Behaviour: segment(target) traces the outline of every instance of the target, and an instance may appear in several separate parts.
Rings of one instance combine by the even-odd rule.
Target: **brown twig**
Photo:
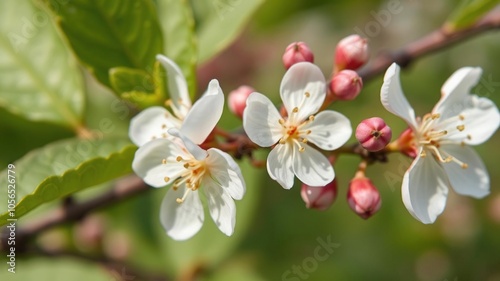
[[[405,68],[418,58],[420,58],[438,51],[482,33],[489,30],[500,28],[500,10],[497,9],[492,11],[474,25],[466,29],[455,31],[448,31],[443,28],[437,30],[408,45],[397,51],[383,53],[379,55],[366,67],[359,71],[359,75],[362,77],[363,81],[367,81],[382,73],[394,62]]]

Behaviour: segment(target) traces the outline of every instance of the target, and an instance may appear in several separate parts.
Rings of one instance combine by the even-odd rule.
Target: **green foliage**
[[[92,264],[79,262],[68,258],[51,260],[38,258],[30,260],[22,261],[22,266],[16,266],[16,274],[8,272],[6,269],[0,272],[0,280],[21,281],[31,280],[44,281],[66,281],[70,279],[74,281],[86,281],[90,280],[95,281],[105,281],[118,280],[111,277],[102,267]],[[120,276],[121,272],[114,271],[112,275]],[[123,277],[129,276],[129,274],[125,269]]]
[[[0,106],[12,113],[28,120],[48,122],[75,129],[80,126],[84,108],[82,79],[81,73],[58,35],[47,14],[43,11],[33,6],[30,1],[18,1],[8,0],[0,2],[0,78]]]
[[[164,53],[167,57],[171,58],[178,64],[186,78],[190,95],[193,98],[196,93],[196,77],[197,49],[195,27],[192,11],[186,0],[157,0],[157,6],[160,24],[162,28],[164,43]]]
[[[250,17],[265,0],[195,0],[194,3],[203,7],[201,11],[203,17],[197,30],[199,41],[199,60],[202,62],[208,60],[226,47],[234,41],[250,18]]]
[[[466,28],[472,25],[478,21],[481,17],[500,3],[500,0],[463,0],[462,2],[451,15],[444,26],[449,30],[458,30]]]
[[[78,57],[89,69],[101,83],[110,87],[109,71],[114,67],[126,67],[147,71],[152,71],[155,60],[155,55],[162,52],[162,36],[154,8],[154,6],[150,0],[125,1],[109,0],[79,0],[69,1],[59,4],[54,0],[43,0],[57,16],[57,21],[73,50]]]
[[[162,105],[167,98],[168,97],[165,84],[165,71],[158,61],[154,66],[154,72],[152,75],[142,70],[123,67],[115,67],[110,70],[110,81],[113,89],[118,93],[121,98],[131,102],[143,108],[155,105]]]
[[[68,195],[127,174],[131,172],[131,164],[136,148],[125,138],[114,137],[105,139],[101,138],[93,140],[71,139],[55,142],[44,147],[33,151],[14,163],[16,199],[15,218],[19,218],[39,205]],[[6,200],[1,200],[0,205],[0,225],[5,224],[10,217]],[[7,187],[9,172],[6,168],[0,175],[0,185]],[[2,198],[8,198],[6,187],[0,191]]]

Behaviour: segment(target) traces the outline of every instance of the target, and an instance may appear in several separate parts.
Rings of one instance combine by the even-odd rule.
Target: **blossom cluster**
[[[367,62],[369,56],[366,40],[356,35],[352,35],[339,42],[336,50],[333,74],[327,82],[320,68],[313,63],[314,55],[304,42],[296,42],[287,47],[282,59],[286,70],[278,89],[282,104],[279,110],[268,97],[245,85],[229,94],[229,109],[242,120],[245,138],[252,143],[252,150],[259,147],[270,148],[266,163],[268,175],[286,190],[294,186],[296,177],[302,184],[301,195],[308,208],[325,210],[332,204],[338,193],[334,164],[341,151],[354,147],[361,159],[357,172],[349,184],[347,200],[352,210],[364,219],[371,217],[381,207],[381,196],[373,183],[365,174],[366,167],[385,154],[395,152],[402,153],[414,159],[403,179],[402,198],[407,210],[422,223],[433,223],[445,207],[447,194],[450,187],[460,194],[481,198],[489,193],[489,179],[487,171],[479,156],[467,145],[480,145],[495,133],[500,123],[500,115],[496,106],[491,100],[471,94],[471,88],[480,80],[480,68],[465,67],[458,70],[443,85],[441,98],[430,114],[418,119],[402,92],[399,79],[399,65],[393,64],[386,72],[380,94],[382,105],[390,112],[405,120],[409,127],[395,140],[391,142],[392,134],[390,127],[379,117],[364,119],[356,128],[355,134],[358,144],[346,146],[353,133],[350,120],[341,113],[328,109],[335,101],[352,100],[361,92],[363,83],[356,70]],[[132,166],[136,174],[152,187],[170,186],[161,204],[160,220],[168,235],[177,240],[189,239],[201,229],[204,221],[204,203],[208,206],[209,213],[221,232],[229,236],[235,231],[236,207],[234,200],[243,200],[246,188],[242,172],[234,159],[229,150],[217,145],[218,123],[223,112],[225,96],[217,80],[210,81],[207,90],[196,102],[192,103],[185,78],[178,66],[171,59],[159,54],[157,59],[165,69],[170,97],[163,106],[149,107],[134,117],[130,125],[130,138],[138,147]]]

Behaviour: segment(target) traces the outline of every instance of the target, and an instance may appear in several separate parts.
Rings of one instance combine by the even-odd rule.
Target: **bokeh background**
[[[339,189],[337,201],[326,211],[307,210],[300,196],[300,184],[287,191],[271,180],[264,169],[256,170],[245,160],[241,163],[248,186],[246,198],[237,203],[238,218],[234,237],[226,238],[208,217],[201,232],[188,242],[175,242],[166,236],[158,221],[159,205],[166,189],[155,190],[92,215],[77,224],[54,229],[37,238],[36,243],[53,248],[69,247],[90,254],[102,250],[115,258],[151,273],[165,273],[180,280],[407,280],[430,281],[481,280],[500,281],[500,176],[498,168],[500,135],[496,133],[487,143],[476,147],[490,172],[492,194],[480,200],[459,196],[450,190],[446,209],[433,225],[423,225],[409,214],[402,203],[400,189],[402,176],[411,161],[400,155],[390,155],[389,163],[370,166],[367,173],[382,194],[382,206],[379,212],[365,221],[351,211],[346,201],[347,186],[355,172],[359,158],[342,154],[335,167]],[[281,61],[282,52],[290,42],[305,41],[315,53],[315,62],[328,78],[332,73],[335,44],[342,38],[361,30],[367,35],[373,57],[386,51],[396,50],[440,27],[457,5],[456,1],[408,0],[375,1],[347,0],[332,1],[324,0],[301,1],[273,0],[264,3],[253,16],[239,38],[214,58],[198,67],[198,88],[203,90],[211,78],[217,78],[226,94],[241,85],[250,85],[279,104],[279,84],[285,71]],[[419,116],[429,112],[439,98],[441,85],[457,69],[464,66],[479,66],[483,68],[483,77],[475,92],[500,104],[500,38],[497,32],[489,32],[417,60],[402,72],[402,85],[407,97]],[[123,272],[110,272],[97,264],[70,257],[56,258],[27,256],[18,261],[18,273],[12,275],[3,270],[0,274],[2,280],[140,280],[128,275],[126,266]],[[0,128],[3,166],[21,156],[30,149],[41,146],[55,139],[69,137],[71,133],[59,127],[20,120],[0,109]],[[335,103],[332,108],[348,116],[354,127],[363,119],[375,116],[383,117],[397,136],[405,127],[404,122],[384,110],[379,100],[382,75],[365,82],[364,90],[355,101]],[[86,120],[90,127],[97,126],[102,117],[112,118],[119,134],[127,134],[128,119],[106,109],[117,98],[88,76],[88,110]],[[391,1],[399,2],[402,11],[384,22],[377,21],[377,14],[384,10]],[[237,130],[242,123],[226,109],[220,126]],[[315,259],[315,250],[323,245],[321,241],[330,241],[336,245],[324,260]],[[110,188],[110,183],[77,194],[77,198],[89,198]],[[47,204],[26,216],[26,221],[35,220],[58,203]],[[195,16],[201,19],[210,2],[193,0]],[[256,157],[264,160],[268,151],[262,150]],[[238,5],[240,0],[233,0],[230,5]],[[20,126],[25,133],[19,133]],[[298,267],[301,273],[294,272]]]

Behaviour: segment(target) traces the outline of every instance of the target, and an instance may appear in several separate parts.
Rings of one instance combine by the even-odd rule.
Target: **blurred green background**
[[[347,186],[355,171],[359,160],[352,156],[341,156],[335,167],[339,185],[338,198],[331,208],[323,212],[305,209],[298,184],[288,192],[269,179],[265,169],[256,171],[244,160],[242,166],[248,187],[246,197],[237,204],[238,217],[234,236],[228,238],[218,231],[208,216],[202,230],[189,242],[175,242],[165,235],[158,221],[159,206],[166,189],[155,190],[91,216],[77,225],[54,229],[38,238],[36,243],[57,249],[67,247],[91,254],[102,249],[107,254],[152,274],[164,273],[179,280],[408,280],[430,281],[479,280],[500,281],[500,177],[498,166],[500,134],[496,133],[487,143],[475,148],[489,169],[491,180],[491,195],[481,200],[458,196],[451,190],[445,212],[431,225],[423,225],[408,213],[401,201],[400,186],[403,174],[410,161],[399,155],[390,155],[389,163],[370,166],[367,173],[380,191],[383,203],[379,213],[365,221],[351,211],[346,201]],[[340,39],[359,30],[366,31],[373,56],[388,50],[395,50],[440,27],[456,6],[456,1],[398,0],[402,12],[391,14],[387,22],[378,22],[379,29],[365,30],[369,26],[375,26],[378,12],[387,10],[388,1],[331,1],[325,0],[301,1],[273,0],[264,3],[253,16],[240,37],[223,52],[198,67],[198,88],[201,93],[210,79],[217,78],[226,94],[243,84],[250,85],[279,104],[279,84],[285,71],[281,61],[282,52],[290,42],[305,41],[315,53],[315,61],[327,77],[331,75],[335,45]],[[475,91],[500,105],[500,38],[496,32],[490,32],[436,53],[419,59],[402,72],[402,88],[419,116],[429,112],[439,98],[441,85],[454,71],[463,66],[479,66],[483,68],[483,78]],[[136,276],[128,276],[128,269],[110,274],[102,267],[73,258],[45,258],[29,256],[18,261],[18,273],[12,275],[3,270],[0,274],[2,280],[68,280],[70,275],[72,280],[141,280]],[[69,137],[71,133],[60,127],[20,120],[4,111],[0,111],[1,146],[9,149],[2,149],[2,166],[16,159],[32,148],[41,146],[55,139]],[[355,101],[335,103],[332,108],[348,116],[354,127],[363,119],[375,116],[383,117],[397,136],[405,127],[404,122],[384,110],[379,101],[379,91],[383,80],[380,76],[365,83],[363,91]],[[86,122],[92,129],[104,117],[111,118],[118,134],[127,134],[128,120],[118,113],[105,110],[117,99],[109,92],[87,76],[88,92]],[[323,245],[322,241],[331,241],[336,246],[322,261],[315,258],[315,250]],[[226,109],[220,126],[235,130],[242,124]],[[51,202],[26,216],[26,221],[35,220],[57,204]],[[209,2],[193,0],[195,17],[201,20]],[[89,198],[111,187],[107,184],[77,194],[77,198]],[[96,243],[87,232],[95,228],[103,230]],[[25,128],[26,134],[18,134],[13,126]],[[256,156],[264,160],[268,152],[263,151]],[[239,5],[242,0],[232,0],[230,5]]]

